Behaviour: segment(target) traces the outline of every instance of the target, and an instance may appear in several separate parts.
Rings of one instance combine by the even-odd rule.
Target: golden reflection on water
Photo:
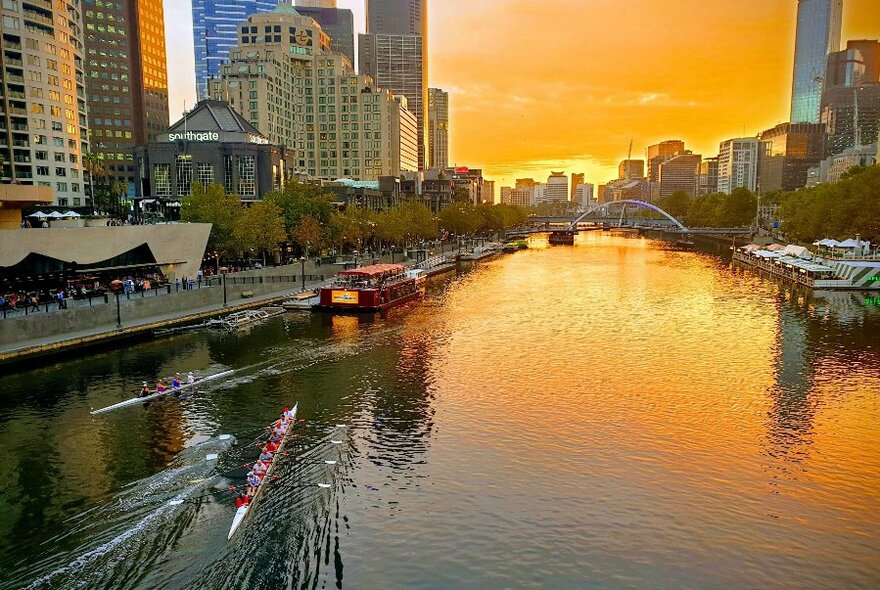
[[[587,528],[604,526],[621,532],[666,535],[671,546],[706,544],[732,556],[779,542],[778,535],[797,534],[798,542],[790,551],[805,562],[827,557],[827,532],[842,531],[841,551],[878,557],[863,541],[880,534],[880,398],[879,347],[853,346],[842,329],[835,343],[814,313],[824,303],[802,294],[780,295],[778,286],[755,275],[736,271],[714,256],[660,249],[654,241],[598,233],[580,234],[577,246],[532,249],[488,264],[462,279],[429,310],[423,310],[406,323],[443,336],[444,345],[434,349],[427,377],[445,433],[434,443],[434,461],[454,457],[463,473],[496,473],[526,495],[536,493],[527,477],[546,477],[584,497],[582,514],[574,519]],[[620,540],[623,554],[633,548]]]

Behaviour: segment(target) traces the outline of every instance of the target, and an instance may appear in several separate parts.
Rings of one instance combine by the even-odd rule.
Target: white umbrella
[[[55,218],[63,218],[65,215],[57,211],[54,211],[50,213],[49,212],[48,217]]]
[[[34,213],[29,215],[28,217],[44,218],[49,216],[47,214],[41,211],[38,211]]]
[[[860,244],[853,239],[848,239],[840,243],[838,247],[845,248],[856,248],[860,246]]]
[[[82,216],[78,213],[71,210],[68,210],[63,216],[77,218],[81,217]]]

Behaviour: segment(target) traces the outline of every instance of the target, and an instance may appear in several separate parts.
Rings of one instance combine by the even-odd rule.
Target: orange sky
[[[719,140],[758,133],[788,118],[795,33],[796,0],[429,0],[430,85],[450,91],[451,162],[484,169],[485,176],[496,181],[496,190],[522,176],[545,180],[551,169],[587,173],[587,181],[598,184],[616,177],[616,167],[633,139],[633,157],[643,157],[647,144],[673,138],[685,140],[688,148],[707,156],[717,155]],[[177,119],[184,101],[194,103],[191,8],[188,0],[165,0],[172,121]],[[844,0],[843,39],[880,37],[880,0]],[[338,0],[338,7],[354,10],[356,29],[364,30],[363,0]]]
[[[633,158],[643,157],[647,145],[663,139],[684,139],[688,148],[707,156],[717,155],[719,140],[756,133],[788,118],[796,17],[796,0],[435,0],[430,7],[430,84],[451,91],[451,158],[456,162],[479,168],[499,186],[511,184],[516,177],[530,176],[545,181],[550,169],[587,172],[587,182],[600,183],[616,177],[618,161],[626,157],[629,140],[633,139]],[[843,39],[880,37],[880,0],[845,0]]]

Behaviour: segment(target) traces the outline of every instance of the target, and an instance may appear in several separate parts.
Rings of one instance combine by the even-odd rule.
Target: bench
[[[254,297],[254,295],[253,291],[247,290],[249,291],[244,291],[241,293],[241,297],[244,298],[250,298]]]

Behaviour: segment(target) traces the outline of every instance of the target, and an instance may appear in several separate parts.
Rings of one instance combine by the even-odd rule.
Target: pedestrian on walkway
[[[181,282],[180,278],[176,278],[175,281],[175,292],[179,292],[181,287]]]
[[[191,276],[188,280],[188,288],[189,290],[193,290],[195,287],[195,281]]]
[[[57,294],[57,298],[58,306],[59,310],[63,309],[67,309],[67,305],[65,299],[65,294],[63,290],[59,290]]]
[[[30,298],[31,312],[35,311],[39,312],[39,301],[36,295],[37,294],[34,294],[30,296]]]

